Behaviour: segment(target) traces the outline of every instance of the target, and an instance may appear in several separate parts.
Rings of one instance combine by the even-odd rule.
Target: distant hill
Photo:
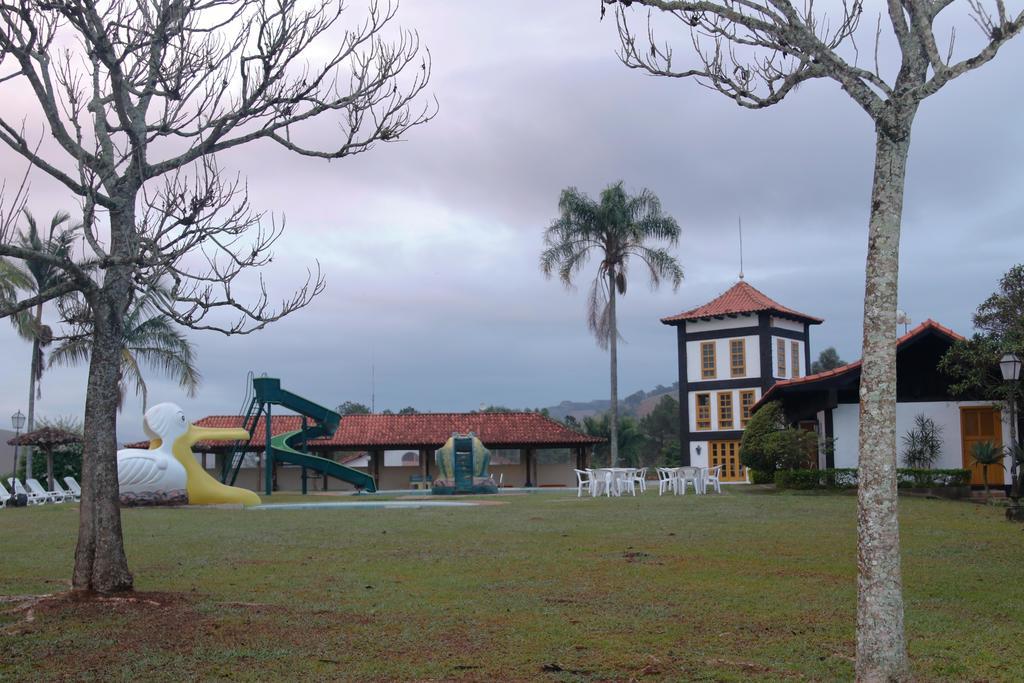
[[[652,391],[645,391],[641,390],[619,399],[619,406],[620,414],[633,416],[639,418],[643,417],[649,413],[663,396],[670,395],[678,399],[678,381],[669,386],[657,385]],[[556,406],[546,408],[550,416],[559,420],[564,420],[566,416],[571,415],[578,420],[608,411],[610,407],[610,399],[597,399],[586,402],[564,400]]]

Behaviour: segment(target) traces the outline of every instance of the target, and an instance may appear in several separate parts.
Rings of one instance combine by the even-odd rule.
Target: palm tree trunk
[[[30,366],[30,388],[28,404],[26,433],[34,430],[34,417],[38,378],[37,365],[37,359],[40,352],[40,341],[38,333],[41,326],[43,306],[40,302],[36,308],[35,321],[35,330],[33,336],[32,352]],[[33,446],[25,446],[26,479],[33,477]]]
[[[858,514],[858,592],[856,674],[859,681],[904,681],[909,675],[905,641],[897,509],[896,434],[896,319],[900,229],[912,114],[901,121],[897,131],[883,125],[878,125],[866,271],[863,332],[863,361],[860,391]]]
[[[116,448],[116,427],[124,319],[131,293],[130,268],[114,266],[106,271],[102,288],[90,297],[93,319],[93,344],[91,350],[84,425],[82,477],[79,530],[72,584],[74,589],[104,593],[132,590],[133,582],[124,549],[120,512]],[[134,211],[130,208],[110,211],[111,251],[121,256],[127,247],[127,237],[134,228]]]
[[[614,274],[609,274],[608,278],[609,292],[610,340],[609,350],[610,354],[610,467],[618,466],[619,455],[618,450],[618,430],[617,371],[617,340],[618,336],[616,310],[616,286]]]

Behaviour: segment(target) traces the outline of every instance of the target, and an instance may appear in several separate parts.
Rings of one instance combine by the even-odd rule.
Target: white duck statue
[[[118,451],[118,478],[121,501],[126,504],[233,504],[256,505],[261,502],[259,496],[250,490],[224,485],[212,477],[200,466],[192,452],[192,446],[202,440],[229,441],[246,441],[251,437],[245,429],[202,428],[189,423],[180,407],[172,403],[161,403],[150,408],[144,415],[144,431],[150,439],[150,449],[122,449]]]

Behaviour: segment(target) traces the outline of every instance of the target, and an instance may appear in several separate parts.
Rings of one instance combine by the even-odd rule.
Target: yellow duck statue
[[[202,428],[189,423],[180,407],[172,403],[161,403],[149,409],[144,415],[144,431],[150,439],[150,449],[123,449],[118,451],[118,478],[121,502],[126,505],[168,505],[189,504],[196,505],[229,504],[256,505],[261,503],[259,496],[251,490],[224,485],[209,475],[199,464],[192,451],[192,446],[201,440],[228,441],[248,441],[251,435],[243,429]]]

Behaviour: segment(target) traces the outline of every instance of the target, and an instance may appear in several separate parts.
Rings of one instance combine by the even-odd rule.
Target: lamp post
[[[1017,450],[1018,442],[1017,428],[1018,424],[1016,409],[1016,398],[1022,365],[1021,359],[1016,354],[1008,353],[1003,356],[1000,361],[1000,369],[1003,379],[1010,384],[1009,398],[1010,426],[1010,447],[1013,454],[1011,462],[1011,496],[1015,504],[1019,504],[1020,492],[1020,483],[1018,454]]]
[[[20,431],[24,426],[26,417],[19,410],[11,416],[11,423],[16,432],[16,440],[20,435]],[[16,477],[16,473],[18,458],[19,447],[16,443],[14,451],[14,458],[11,476],[13,480]]]

